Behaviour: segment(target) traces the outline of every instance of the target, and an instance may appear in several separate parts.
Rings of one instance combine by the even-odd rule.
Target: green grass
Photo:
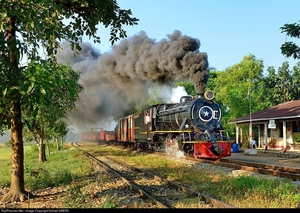
[[[300,195],[298,187],[288,179],[281,180],[274,178],[264,178],[260,176],[242,176],[236,177],[230,176],[224,173],[210,170],[205,167],[189,167],[174,161],[167,161],[157,155],[145,154],[141,155],[132,153],[125,150],[112,149],[108,147],[101,147],[103,153],[117,157],[124,160],[130,164],[159,173],[170,180],[185,184],[194,190],[218,199],[237,207],[242,208],[298,208],[300,204]]]
[[[61,186],[69,184],[73,181],[78,179],[83,178],[87,175],[92,172],[92,167],[88,161],[86,161],[86,157],[81,154],[81,152],[74,148],[71,148],[67,146],[59,150],[53,147],[49,148],[51,149],[50,156],[46,154],[47,161],[43,163],[38,161],[38,150],[35,144],[24,145],[24,172],[25,188],[30,191],[35,190],[56,186]],[[10,187],[11,156],[11,147],[7,146],[0,146],[0,164],[1,162],[0,173],[2,174],[0,178],[0,186]]]
[[[150,154],[141,154],[106,146],[93,146],[88,149],[93,153],[105,155],[124,160],[128,163],[153,172],[157,173],[170,180],[185,184],[194,190],[225,202],[240,208],[297,208],[300,203],[300,196],[299,189],[289,180],[268,179],[257,176],[244,176],[234,177],[223,173],[210,170],[206,167],[187,166],[174,161],[167,160],[161,157]],[[43,163],[38,162],[38,151],[36,145],[24,145],[24,168],[25,188],[30,191],[49,187],[66,185],[70,186],[66,194],[65,203],[66,207],[90,208],[88,203],[81,204],[80,200],[88,200],[89,195],[85,193],[84,187],[87,187],[87,183],[81,180],[89,181],[108,182],[104,176],[98,177],[93,177],[93,166],[89,160],[76,149],[69,146],[65,146],[59,150],[54,147],[51,148],[51,155],[49,156],[47,151],[47,161]],[[1,165],[0,170],[0,186],[10,187],[11,155],[11,147],[0,146],[0,161]],[[103,202],[98,208],[118,208],[118,200],[111,197],[102,197]],[[187,198],[183,198],[179,206],[185,206],[196,202]],[[72,184],[75,182],[80,184]]]

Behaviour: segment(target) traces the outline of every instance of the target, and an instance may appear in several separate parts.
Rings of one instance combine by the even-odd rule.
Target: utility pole
[[[284,60],[283,65],[282,69],[283,67],[283,83],[282,81],[283,87],[283,103],[285,103],[286,99],[286,88],[285,84],[286,80],[286,62],[285,64],[286,60],[286,56],[284,54]],[[285,36],[285,43],[287,40],[287,36]]]
[[[251,98],[252,100],[251,95],[250,81],[251,82],[249,79],[248,93],[249,109],[249,123],[250,121],[249,128],[249,137],[248,135],[249,139],[249,143],[251,146],[251,140],[253,136],[252,133],[252,124],[251,109]]]

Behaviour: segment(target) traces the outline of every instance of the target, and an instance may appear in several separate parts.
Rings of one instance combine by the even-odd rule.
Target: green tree
[[[218,74],[221,72],[214,69],[212,70],[210,70],[210,76],[207,83],[206,88],[206,90],[210,90],[214,91],[216,86],[216,79],[218,78]]]
[[[288,62],[284,62],[277,72],[275,71],[274,67],[268,67],[267,71],[268,75],[263,79],[264,85],[263,83],[264,88],[263,93],[265,94],[265,98],[266,104],[267,102],[269,106],[273,106],[291,100],[291,89],[292,77],[291,72],[289,68]]]
[[[94,43],[100,43],[100,37],[96,35],[97,31],[97,25],[101,23],[106,27],[110,27],[110,40],[112,44],[119,39],[126,37],[126,32],[121,28],[125,25],[136,25],[138,20],[132,16],[131,10],[125,10],[120,8],[115,0],[105,0],[101,1],[87,0],[22,0],[18,1],[10,0],[0,0],[0,6],[1,10],[0,17],[0,64],[1,68],[0,75],[1,79],[0,90],[1,95],[0,130],[5,128],[11,128],[12,156],[11,183],[9,192],[5,194],[2,201],[5,202],[23,201],[28,194],[24,187],[24,152],[22,132],[23,127],[22,118],[22,104],[27,102],[22,98],[27,94],[31,92],[31,87],[25,88],[22,82],[26,79],[23,73],[27,67],[21,64],[25,60],[32,61],[38,59],[40,49],[43,48],[45,55],[46,53],[48,63],[52,63],[51,67],[57,67],[56,52],[60,47],[60,41],[65,40],[70,42],[73,50],[81,50],[79,43],[84,35],[94,39]],[[51,97],[45,87],[40,90],[40,102],[45,104],[44,100]],[[64,21],[68,18],[69,22]]]
[[[260,99],[260,90],[259,83],[263,76],[263,64],[262,60],[258,60],[254,55],[250,54],[243,58],[241,62],[229,67],[224,71],[218,73],[217,78],[215,78],[215,88],[216,98],[222,105],[222,111],[226,112],[223,117],[224,128],[230,131],[235,132],[235,127],[231,125],[226,125],[229,121],[242,116],[249,114],[251,108],[251,112],[254,112],[263,108],[263,107],[258,100]],[[250,90],[251,96],[251,102],[247,99],[248,90]]]
[[[46,137],[44,137],[44,140],[47,146],[48,154],[48,156],[50,156],[51,150],[51,142],[54,143],[55,141],[56,145],[56,149],[58,150],[62,147],[63,143],[63,137],[67,134],[68,130],[68,129],[65,123],[61,120],[57,120],[54,124],[51,125],[51,128],[47,128],[46,132],[45,133]],[[45,155],[46,155],[45,153],[42,154]],[[45,156],[45,160],[46,158],[46,156]]]
[[[300,47],[295,43],[291,41],[286,41],[281,47],[281,53],[286,56],[288,57],[292,57],[295,59],[300,59]],[[290,37],[299,39],[300,35],[300,22],[297,23],[289,24],[283,24],[285,25],[280,28],[281,29],[281,33],[286,33],[287,36],[291,36]]]
[[[300,62],[298,62],[293,68],[292,72],[291,85],[291,98],[292,96],[291,100],[300,100]]]
[[[263,92],[265,96],[264,98],[264,102],[268,105],[266,106],[272,106],[277,104],[281,102],[281,98],[280,95],[281,91],[276,90],[279,88],[275,85],[278,85],[279,79],[279,78],[275,69],[273,66],[269,66],[267,69],[267,76],[265,76],[262,80],[262,87],[264,87],[264,90],[262,90],[262,94]]]
[[[30,93],[24,95],[23,99],[26,100],[22,105],[23,119],[24,123],[28,126],[28,129],[32,134],[39,149],[39,161],[42,162],[46,161],[44,139],[51,138],[49,134],[52,134],[53,127],[57,121],[67,116],[67,111],[75,110],[75,102],[78,98],[78,94],[83,90],[83,86],[77,83],[80,78],[80,72],[72,70],[70,66],[63,65],[59,64],[54,67],[48,61],[42,60],[40,62],[34,61],[30,63],[24,72],[26,79],[23,83],[24,88],[30,88]],[[40,95],[40,91],[44,90],[47,90],[46,97]]]
[[[295,100],[299,100],[300,97],[299,92],[300,80],[299,76],[300,72],[299,67],[299,63],[290,70],[288,62],[283,62],[282,67],[279,67],[277,73],[273,66],[267,68],[267,76],[262,79],[261,86],[264,90],[261,90],[261,97],[263,97],[263,101],[267,107],[273,106],[288,101]]]
[[[53,127],[52,132],[53,137],[57,145],[57,149],[60,149],[63,145],[63,137],[66,136],[69,130],[67,127],[66,123],[64,121],[60,120],[56,121]]]

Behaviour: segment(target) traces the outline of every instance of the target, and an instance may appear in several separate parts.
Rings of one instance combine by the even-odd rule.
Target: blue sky
[[[290,62],[290,66],[294,66],[297,61],[293,59],[287,59],[280,53],[280,47],[284,42],[292,39],[283,34],[279,28],[288,23],[294,23],[300,20],[299,12],[300,4],[299,0],[237,0],[166,0],[117,0],[121,9],[131,9],[134,16],[140,20],[138,25],[125,27],[128,37],[138,34],[142,30],[146,32],[147,36],[158,41],[162,39],[167,38],[166,34],[172,34],[175,30],[179,30],[184,35],[199,39],[201,43],[200,51],[208,53],[208,58],[209,66],[221,70],[240,62],[245,55],[252,54],[264,61],[265,71],[268,66],[274,66],[276,70],[280,67],[285,59]],[[109,30],[99,24],[99,35],[101,38],[101,44],[93,45],[103,53],[109,51],[111,47],[109,40]]]

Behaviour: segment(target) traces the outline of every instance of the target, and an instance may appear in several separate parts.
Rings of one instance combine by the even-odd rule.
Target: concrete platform
[[[255,149],[246,149],[244,152],[245,155],[257,155],[257,150]]]
[[[258,148],[254,149],[240,149],[239,152],[244,152],[245,155],[251,155],[252,152],[254,152],[253,155],[268,156],[284,157],[287,158],[300,158],[300,150],[285,150],[287,151],[281,150],[270,149],[266,150],[261,148]],[[248,151],[251,150],[256,150],[256,155],[255,153],[254,155],[255,151]]]

